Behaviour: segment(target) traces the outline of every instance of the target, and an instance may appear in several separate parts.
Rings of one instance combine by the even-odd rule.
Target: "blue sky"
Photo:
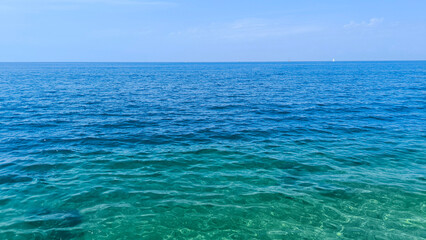
[[[355,1],[343,0],[303,1],[269,0],[91,0],[0,0],[0,61],[198,61],[275,61],[340,60],[426,60],[426,0],[359,0]]]

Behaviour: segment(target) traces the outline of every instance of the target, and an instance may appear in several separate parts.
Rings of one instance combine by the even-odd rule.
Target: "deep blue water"
[[[425,239],[426,233],[426,62],[247,63],[0,63],[0,239]]]

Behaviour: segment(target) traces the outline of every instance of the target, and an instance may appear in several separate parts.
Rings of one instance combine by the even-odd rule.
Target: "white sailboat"
[[[332,62],[335,62],[335,59],[333,57]]]

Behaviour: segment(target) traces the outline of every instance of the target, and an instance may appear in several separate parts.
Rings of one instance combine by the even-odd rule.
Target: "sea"
[[[386,62],[282,62],[260,63],[0,63],[0,239],[24,240],[29,239],[315,239],[426,239],[426,61],[390,61]]]

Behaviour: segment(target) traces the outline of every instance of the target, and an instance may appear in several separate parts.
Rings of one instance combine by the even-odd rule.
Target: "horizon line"
[[[281,60],[279,61],[0,61],[0,63],[293,63],[314,62],[333,62],[333,60]],[[426,61],[426,59],[415,59],[411,60],[343,60],[339,61],[339,60],[334,61],[334,63],[339,62],[417,62]]]

